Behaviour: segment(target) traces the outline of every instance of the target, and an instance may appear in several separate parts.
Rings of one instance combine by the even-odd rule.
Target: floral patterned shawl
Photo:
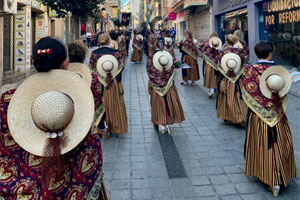
[[[142,50],[143,46],[143,41],[137,40],[136,36],[137,38],[137,34],[136,34],[133,39],[133,47],[137,48],[138,50]]]
[[[236,48],[232,47],[225,47],[219,52],[218,57],[218,69],[221,73],[222,75],[228,79],[233,82],[236,82],[243,74],[245,70],[245,57],[243,53],[243,50],[241,49]],[[221,66],[221,61],[223,56],[228,53],[234,53],[238,55],[241,59],[241,66],[240,70],[236,75],[235,77],[229,77],[225,72]]]
[[[207,42],[201,43],[199,44],[198,48],[202,57],[203,57],[207,64],[208,64],[216,70],[218,70],[218,65],[217,67],[218,61],[218,50],[214,49],[216,48],[211,48],[209,44],[209,41],[205,41]]]
[[[243,98],[245,102],[251,110],[257,114],[261,119],[271,127],[275,126],[281,119],[283,117],[284,113],[279,113],[274,110],[274,105],[271,100],[267,98],[262,94],[259,86],[260,82],[260,77],[263,72],[270,67],[271,67],[271,65],[265,64],[253,64],[255,65],[251,65],[247,66],[244,75],[243,86],[242,90],[243,94]],[[285,111],[287,100],[287,96],[286,96],[282,98],[283,108]]]
[[[189,55],[194,59],[197,61],[197,59],[198,53],[196,48],[194,44],[193,38],[191,37],[189,37],[189,38],[185,40],[183,45],[182,50]]]
[[[32,200],[49,199],[63,200],[82,199],[95,200],[99,198],[103,174],[102,171],[102,155],[100,139],[95,127],[92,127],[91,130],[82,142],[73,150],[63,156],[68,164],[65,174],[57,179],[54,178],[56,174],[53,174],[48,187],[43,184],[43,178],[41,174],[41,167],[43,163],[43,157],[36,156],[29,153],[20,147],[14,140],[9,130],[7,122],[7,111],[9,103],[15,90],[10,90],[2,95],[0,103],[0,117],[1,121],[0,144],[0,198],[2,197],[10,199],[28,199]]]
[[[147,71],[150,81],[152,87],[160,96],[164,96],[172,85],[175,72],[174,69],[175,69],[174,65],[169,69],[163,72],[155,68],[153,64],[153,58],[154,54],[158,51],[154,51],[156,52],[152,52],[148,57],[147,66]]]

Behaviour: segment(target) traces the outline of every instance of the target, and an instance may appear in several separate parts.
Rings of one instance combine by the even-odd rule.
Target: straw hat
[[[107,76],[107,73],[110,72],[113,78],[115,78],[117,74],[119,65],[118,61],[114,56],[110,55],[104,55],[98,60],[97,65],[97,70],[100,75],[104,78],[108,77]]]
[[[236,73],[238,73],[241,67],[241,60],[240,56],[234,53],[228,53],[224,55],[221,60],[221,66],[223,70],[227,73],[230,69],[234,71]]]
[[[209,40],[209,45],[211,48],[215,48],[217,50],[221,48],[222,46],[222,42],[220,38],[216,37],[211,37]]]
[[[77,74],[86,81],[86,83],[90,86],[91,86],[92,80],[91,72],[89,68],[83,64],[81,63],[70,63],[68,67],[68,71],[69,71],[73,72]]]
[[[193,42],[196,46],[198,43],[197,39],[194,39]]]
[[[82,78],[72,72],[65,70],[51,70],[50,72],[44,73],[38,73],[25,80],[19,87],[13,96],[8,109],[8,125],[13,138],[23,149],[32,154],[39,156],[44,156],[44,150],[47,140],[62,136],[66,137],[67,141],[66,145],[61,150],[61,154],[65,154],[75,148],[87,135],[92,125],[94,114],[94,101],[90,88]]]
[[[235,44],[239,49],[243,49],[243,46],[241,42],[239,41],[236,43]]]
[[[279,96],[282,97],[286,95],[289,91],[291,87],[292,83],[291,77],[288,71],[284,67],[280,66],[272,66],[265,70],[260,79],[260,89],[261,91],[264,96],[270,99],[272,98],[272,91],[278,92]]]
[[[172,38],[168,37],[164,37],[166,38],[164,39],[166,44],[171,44],[172,42]]]
[[[139,33],[136,37],[138,41],[139,40],[142,41],[143,40],[143,36],[140,34]]]
[[[114,40],[110,40],[110,42],[109,46],[114,49],[118,49],[118,42]]]
[[[153,61],[153,63],[154,67],[161,71],[163,71],[163,69],[167,70],[171,68],[173,64],[173,58],[172,56],[169,52],[165,51],[158,51],[158,52],[154,54]]]

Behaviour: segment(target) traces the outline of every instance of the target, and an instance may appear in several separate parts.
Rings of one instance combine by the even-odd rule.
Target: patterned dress
[[[110,86],[102,84],[102,88],[103,96],[102,96],[104,108],[105,116],[105,120],[107,125],[110,132],[117,134],[124,134],[128,132],[128,124],[127,119],[126,108],[124,100],[124,91],[122,81],[121,83],[122,72],[124,68],[118,51],[110,48],[104,47],[97,50],[93,51],[90,59],[90,64],[89,66],[92,71],[97,74],[99,80],[105,81],[105,77],[104,79],[96,70],[97,66],[97,61],[104,55],[112,55],[117,58],[119,62],[118,75],[114,77]]]
[[[185,119],[182,107],[177,91],[173,78],[175,73],[174,69],[174,65],[168,70],[162,72],[155,68],[153,64],[153,56],[158,51],[154,51],[148,56],[147,67],[147,72],[149,77],[148,90],[151,97],[150,102],[151,100],[151,110],[152,122],[156,125],[160,124],[165,125],[177,123],[180,123],[185,120]]]
[[[228,121],[232,123],[238,123],[245,122],[247,113],[247,106],[242,98],[241,89],[243,79],[242,75],[245,69],[244,62],[244,56],[241,50],[237,48],[229,47],[224,47],[219,53],[218,59],[219,65],[223,56],[227,53],[235,53],[239,55],[242,61],[241,69],[235,77],[233,78],[228,77],[221,67],[219,66],[218,90],[217,105],[217,117],[224,120]]]
[[[271,100],[263,96],[260,90],[259,83],[259,76],[267,69],[272,66],[267,63],[263,64],[249,65],[246,69],[244,76],[243,87],[243,97],[249,108],[247,123],[247,134],[245,144],[245,168],[244,172],[246,176],[255,176],[261,180],[264,183],[272,187],[276,185],[281,185],[288,186],[288,181],[292,178],[296,178],[296,170],[293,145],[291,132],[287,118],[284,111],[285,111],[287,100],[287,96],[282,98],[282,112],[279,112],[274,109],[274,105]]]
[[[0,105],[1,132],[0,133],[0,199],[10,200],[13,199],[21,199],[40,200],[45,199],[54,200],[79,200],[83,199],[92,200],[103,200],[107,199],[104,186],[102,182],[103,173],[102,170],[102,155],[100,139],[95,128],[93,126],[85,139],[74,149],[69,153],[62,155],[65,159],[67,164],[67,169],[62,177],[56,177],[55,173],[51,177],[49,186],[45,186],[41,172],[41,167],[44,161],[42,157],[35,156],[27,152],[18,145],[13,139],[8,127],[7,120],[7,111],[9,103],[15,90],[9,90],[2,95]]]
[[[149,55],[154,51],[156,50],[156,35],[154,34],[150,34],[148,38],[148,55]]]
[[[183,62],[191,67],[192,68],[184,69],[183,70],[183,80],[187,80],[196,81],[200,79],[200,77],[197,59],[198,54],[197,51],[196,47],[194,46],[193,39],[191,38],[189,38],[185,40],[182,48],[183,53],[184,51]]]
[[[207,88],[211,88],[216,89],[217,87],[218,77],[216,72],[218,71],[218,66],[217,68],[218,60],[217,58],[218,52],[215,48],[211,48],[208,41],[205,42],[200,44],[199,46],[199,50],[204,60],[203,61],[203,78],[204,76],[203,86]]]
[[[133,43],[132,45],[133,51],[131,57],[131,61],[134,62],[142,62],[143,60],[143,54],[144,42],[142,41],[137,40],[136,36],[138,35],[135,35],[133,39]]]

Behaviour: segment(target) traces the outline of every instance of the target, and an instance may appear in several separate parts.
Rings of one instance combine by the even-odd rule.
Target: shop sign
[[[186,12],[182,11],[178,13],[177,18],[183,18],[185,13]]]
[[[15,62],[15,66],[14,68],[16,72],[25,72],[26,70],[26,24],[26,7],[18,7],[17,14],[15,17],[15,41],[15,59],[14,64]]]
[[[231,0],[226,4],[224,4],[220,5],[219,10],[220,11],[226,10],[232,8],[236,6],[240,6],[239,5],[250,1],[252,0]]]
[[[178,15],[174,12],[170,12],[168,16],[169,20],[173,21],[176,20],[177,16]]]
[[[18,0],[18,2],[32,7],[34,8],[41,9],[41,4],[42,6],[41,2],[40,2],[36,0]]]
[[[46,21],[45,18],[45,14],[40,14],[36,16],[36,42],[43,38],[44,37],[45,37],[46,24],[45,21]]]
[[[300,0],[284,0],[286,1],[278,0],[274,0],[269,2],[264,3],[264,12],[268,14],[265,14],[265,25],[268,26],[278,24],[282,24],[295,23],[300,22]]]
[[[184,9],[189,7],[192,6],[207,5],[207,0],[185,0],[184,3]]]

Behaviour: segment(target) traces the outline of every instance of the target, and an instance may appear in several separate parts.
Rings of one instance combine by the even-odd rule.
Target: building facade
[[[244,33],[244,40],[248,43],[250,50],[250,62],[255,63],[257,59],[254,52],[254,45],[260,40],[266,40],[271,42],[275,46],[274,56],[273,56],[276,63],[284,66],[288,69],[300,69],[300,1],[298,0],[285,1],[277,0],[241,0],[237,1],[227,0],[214,0],[213,7],[214,28],[218,33],[224,42],[225,35],[233,32],[238,29]]]
[[[173,0],[172,7],[171,11],[177,13],[177,18],[175,21],[174,25],[176,29],[177,34],[176,35],[176,40],[184,40],[184,33],[187,29],[192,32],[193,37],[199,41],[203,41],[207,40],[210,32],[211,32],[212,28],[211,8],[211,4],[206,0]]]

